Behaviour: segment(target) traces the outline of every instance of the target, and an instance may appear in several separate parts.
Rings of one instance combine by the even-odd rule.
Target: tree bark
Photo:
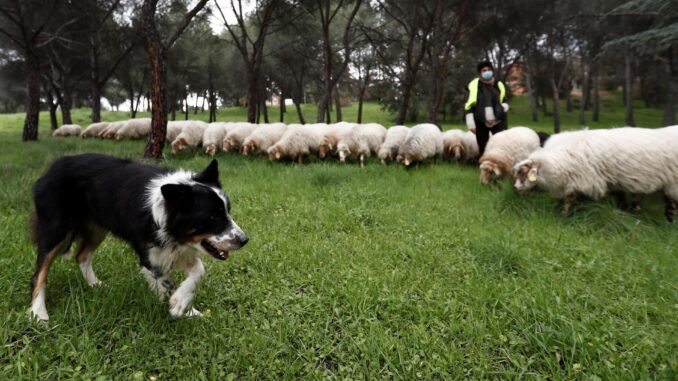
[[[631,52],[627,49],[624,54],[625,72],[625,78],[624,91],[626,111],[625,116],[626,125],[635,127],[634,113],[633,104],[633,88]]]
[[[261,102],[262,111],[264,119],[264,123],[271,123],[269,122],[268,109],[266,103],[266,98],[264,97],[262,97]]]
[[[585,113],[589,100],[590,91],[589,86],[590,73],[589,72],[589,67],[586,63],[582,62],[582,71],[581,75],[582,83],[582,95],[580,104],[579,115],[579,122],[582,126],[586,124],[586,118]]]
[[[62,124],[72,124],[71,108],[72,106],[72,94],[70,88],[70,84],[64,83],[63,92],[64,92],[62,100],[60,106],[61,106],[62,120]]]
[[[668,62],[669,76],[669,86],[666,103],[664,109],[663,125],[666,126],[676,125],[676,115],[678,104],[678,46],[675,45],[670,49]]]
[[[188,120],[189,116],[189,106],[190,108],[188,101],[188,92],[186,92],[184,100],[185,106],[185,112],[184,110],[185,116],[185,120]]]
[[[91,87],[92,104],[91,109],[92,107],[92,113],[91,120],[94,124],[101,121],[101,88],[99,84],[98,77],[95,82],[95,79],[93,79],[91,84],[92,88]]]
[[[30,57],[30,53],[27,58],[27,64],[29,71],[27,81],[26,117],[25,118],[22,139],[24,141],[37,140],[38,136],[39,113],[40,97],[40,67],[37,58]]]
[[[284,93],[282,90],[279,95],[279,100],[280,98],[279,105],[279,122],[282,123],[284,122],[284,115],[286,111],[285,102]]]
[[[534,122],[538,122],[538,108],[537,99],[534,88],[532,79],[532,75],[529,71],[525,74],[529,100],[530,101],[531,119]]]
[[[404,83],[403,84],[402,98],[396,120],[396,125],[404,125],[410,105],[411,94],[413,85],[413,75],[410,70],[406,69],[407,71]]]
[[[145,1],[142,10],[142,28],[145,35],[151,73],[151,93],[150,100],[152,103],[152,120],[151,131],[149,135],[149,139],[145,148],[144,157],[158,159],[162,157],[162,153],[165,143],[167,123],[166,104],[167,99],[165,86],[166,82],[165,54],[166,53],[155,24],[155,8],[156,4],[152,1]]]
[[[335,101],[335,111],[336,121],[337,123],[342,121],[343,119],[341,105],[341,97],[339,91],[338,85],[336,86],[335,87],[334,95]]]
[[[551,78],[552,95],[553,105],[553,121],[554,133],[560,133],[561,129],[560,113],[559,94],[558,87],[554,78]]]
[[[56,130],[58,127],[58,123],[57,119],[56,110],[58,105],[55,101],[54,97],[50,89],[45,86],[44,91],[48,102],[49,110],[50,122],[51,130]]]
[[[597,69],[594,65],[591,76],[592,76],[592,121],[597,122],[599,121],[600,107],[599,84]]]
[[[299,123],[303,125],[304,124],[306,123],[303,114],[300,103],[298,101],[295,97],[293,100],[299,121]]]

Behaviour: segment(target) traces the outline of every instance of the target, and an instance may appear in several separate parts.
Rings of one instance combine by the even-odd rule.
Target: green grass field
[[[274,163],[235,155],[218,155],[222,182],[233,202],[232,214],[252,240],[223,263],[204,258],[207,274],[194,302],[205,318],[171,320],[166,303],[157,302],[139,273],[136,257],[126,245],[110,236],[95,254],[94,268],[104,285],[90,290],[73,259],[56,261],[46,286],[51,321],[45,326],[27,320],[35,252],[26,235],[32,184],[56,157],[83,152],[102,152],[139,159],[145,143],[50,138],[47,115],[42,114],[39,142],[21,143],[22,115],[0,115],[0,287],[6,297],[0,298],[1,331],[0,379],[206,379],[221,380],[244,379],[548,379],[623,380],[678,379],[678,228],[665,222],[661,201],[643,198],[641,213],[617,211],[611,200],[580,203],[570,218],[561,218],[559,202],[543,194],[516,195],[508,181],[493,187],[481,187],[476,169],[447,163],[410,170],[371,162],[364,168],[332,162],[298,165]],[[169,153],[163,165],[199,170],[209,162],[203,154],[189,152],[172,158]],[[549,131],[548,118],[535,125],[527,122],[525,100],[519,97],[512,106],[511,124],[525,124]],[[608,99],[598,127],[623,124],[622,107]],[[638,109],[637,124],[652,127],[660,125],[661,111]],[[392,124],[392,117],[369,103],[364,120]],[[243,120],[244,110],[220,110],[219,120]],[[86,124],[89,110],[74,110],[75,122]],[[577,128],[575,115],[564,114],[564,127]],[[104,113],[105,120],[125,118],[124,113]],[[347,120],[355,115],[355,106],[343,110]]]

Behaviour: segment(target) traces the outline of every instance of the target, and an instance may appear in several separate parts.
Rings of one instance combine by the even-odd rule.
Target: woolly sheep
[[[131,119],[126,122],[123,126],[116,131],[115,136],[115,140],[119,141],[126,138],[133,139],[138,139],[142,138],[146,136],[150,133],[151,127],[151,118],[140,118],[136,119]]]
[[[648,194],[663,190],[666,200],[665,216],[671,222],[677,215],[676,203],[678,199],[678,151],[675,147],[675,143],[678,138],[678,126],[658,129],[648,129],[628,127],[600,130],[580,131],[572,133],[553,135],[543,148],[532,153],[529,157],[514,166],[515,179],[514,187],[522,192],[537,187],[547,191],[554,197],[564,199],[563,215],[568,215],[579,193],[596,201],[611,191],[628,192],[634,194]]]
[[[80,137],[83,138],[87,138],[94,137],[98,136],[99,133],[109,125],[109,122],[100,122],[96,123],[91,124],[81,132]]]
[[[337,145],[337,149],[339,154],[340,159],[343,163],[350,156],[358,157],[361,167],[364,167],[365,159],[369,158],[372,153],[377,153],[387,134],[386,127],[376,123],[363,124],[355,125],[349,134],[344,136]]]
[[[378,152],[378,156],[382,164],[386,164],[391,161],[395,160],[397,156],[399,148],[406,138],[411,128],[402,125],[398,125],[388,128],[386,137]]]
[[[479,149],[476,137],[472,132],[453,129],[443,132],[443,156],[459,162],[465,163],[471,161],[477,160],[479,153]]]
[[[74,124],[65,124],[53,131],[52,136],[57,137],[79,136],[82,131],[82,127],[78,125]]]
[[[213,122],[208,125],[203,134],[203,146],[204,152],[214,157],[218,150],[222,148],[223,141],[227,133],[228,129],[233,123],[227,122]]]
[[[270,147],[281,139],[287,129],[287,125],[283,123],[274,123],[270,124],[261,124],[243,141],[242,150],[243,155],[247,156],[251,153],[257,152],[262,153],[267,152],[268,148]]]
[[[233,152],[239,151],[245,139],[258,127],[256,124],[248,123],[235,123],[228,131],[223,140],[222,148],[224,152],[235,151]]]
[[[126,121],[115,121],[117,122],[112,122],[98,134],[98,137],[102,139],[112,139],[114,138],[117,131],[125,125]]]
[[[421,162],[427,159],[436,158],[442,155],[442,134],[439,128],[433,124],[420,124],[411,128],[403,143],[398,150],[397,162],[408,167],[412,164]]]
[[[166,140],[167,144],[171,144],[181,132],[185,124],[185,121],[169,121],[167,125],[166,138]]]
[[[336,154],[339,141],[347,135],[350,134],[356,124],[345,122],[339,122],[329,126],[325,135],[324,135],[318,151],[318,158],[323,159],[327,156]]]
[[[327,124],[308,124],[304,125],[296,124],[290,124],[280,140],[270,147],[267,151],[269,155],[269,160],[273,161],[285,158],[290,158],[298,161],[302,163],[305,157],[312,153],[317,153],[323,138],[328,129]]]
[[[171,143],[172,150],[172,154],[176,154],[180,151],[189,148],[199,146],[202,142],[202,137],[208,126],[207,123],[200,121],[191,120],[187,121],[175,121],[176,125],[182,125],[182,130]]]
[[[527,158],[531,153],[540,148],[540,139],[536,132],[529,128],[525,127],[514,127],[504,131],[493,135],[488,142],[486,149],[483,155],[479,160],[480,166],[480,182],[485,185],[489,183],[505,176],[510,176],[514,165],[519,162]]]

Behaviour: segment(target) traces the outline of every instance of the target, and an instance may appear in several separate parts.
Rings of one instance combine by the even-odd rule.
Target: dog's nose
[[[240,244],[242,248],[243,247],[249,242],[249,238],[247,236],[243,236],[240,240]]]

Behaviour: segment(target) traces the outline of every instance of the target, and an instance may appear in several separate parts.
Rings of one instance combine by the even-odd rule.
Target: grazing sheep
[[[172,150],[172,154],[176,154],[180,151],[189,148],[198,147],[202,142],[202,137],[208,126],[207,123],[200,121],[192,121],[175,121],[174,123],[182,126],[182,130],[172,142],[171,144]]]
[[[527,158],[531,153],[540,148],[540,139],[536,132],[529,128],[525,127],[514,127],[504,131],[493,135],[488,142],[486,149],[483,155],[479,160],[480,166],[480,181],[484,185],[503,177],[512,175],[513,166],[517,163]]]
[[[269,147],[270,147],[281,139],[287,129],[287,125],[283,123],[274,123],[270,124],[260,124],[244,141],[242,147],[242,153],[246,156],[252,153],[258,153],[262,154],[267,151]]]
[[[397,162],[408,167],[412,164],[419,163],[428,159],[434,159],[442,155],[443,146],[442,139],[442,134],[438,126],[431,124],[420,124],[411,128],[407,136],[398,151]]]
[[[228,128],[234,123],[226,122],[213,122],[208,125],[203,134],[203,138],[202,139],[204,152],[214,157],[218,150],[221,149],[223,141],[228,131]]]
[[[343,163],[349,156],[354,156],[358,158],[360,163],[361,168],[364,167],[365,160],[370,157],[372,153],[376,154],[383,143],[387,133],[386,127],[376,123],[363,124],[355,125],[350,134],[345,135],[337,144],[337,148],[340,159]]]
[[[78,125],[74,124],[65,124],[53,131],[52,136],[54,137],[58,137],[79,136],[82,131],[82,127]]]
[[[185,124],[185,121],[169,121],[167,125],[166,138],[166,142],[167,144],[171,144],[181,132]]]
[[[477,160],[479,155],[479,148],[475,134],[468,131],[464,131],[454,129],[443,132],[443,156],[458,162],[465,163]]]
[[[395,160],[397,156],[399,148],[406,138],[411,128],[401,125],[389,127],[386,136],[378,152],[378,156],[382,164],[386,164],[391,161]]]
[[[119,141],[126,138],[133,139],[139,139],[145,137],[150,133],[151,127],[151,118],[139,118],[137,119],[131,119],[126,122],[123,126],[116,131],[115,136],[115,140]]]
[[[567,216],[580,193],[596,201],[610,192],[628,192],[632,194],[650,194],[660,191],[664,193],[666,201],[665,215],[669,221],[673,221],[677,214],[676,203],[678,199],[678,153],[675,143],[678,138],[678,127],[651,129],[626,127],[602,130],[578,131],[573,133],[553,135],[544,148],[534,152],[526,159],[514,165],[515,189],[523,191],[538,187],[547,191],[554,197],[564,199],[563,214]]]
[[[248,123],[237,123],[230,127],[227,133],[224,138],[222,148],[224,152],[234,151],[235,152],[239,151],[245,139],[258,127],[256,124]]]
[[[81,132],[80,137],[83,138],[87,138],[94,137],[98,136],[99,133],[109,125],[109,122],[100,122],[96,123],[91,124]]]
[[[338,123],[330,125],[326,133],[323,138],[319,148],[318,155],[319,159],[324,159],[328,155],[334,155],[336,154],[339,141],[347,135],[350,134],[356,124],[345,122],[338,122]]]
[[[302,163],[309,154],[318,152],[323,137],[327,131],[328,126],[324,124],[308,124],[304,125],[296,124],[290,124],[280,140],[270,147],[267,151],[269,155],[269,160],[273,161],[285,158],[290,158]]]
[[[115,122],[111,122],[106,128],[102,129],[100,133],[98,135],[99,138],[104,139],[113,139],[115,136],[116,132],[126,124],[126,121],[117,121]]]

